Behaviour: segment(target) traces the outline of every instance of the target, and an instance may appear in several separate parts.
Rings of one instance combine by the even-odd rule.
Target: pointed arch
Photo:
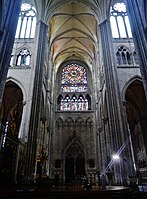
[[[122,98],[124,102],[125,100],[126,91],[128,87],[128,86],[136,80],[141,81],[142,83],[142,78],[140,76],[136,75],[134,76],[127,81],[124,86],[122,90]]]
[[[147,121],[147,103],[144,89],[142,80],[140,78],[136,77],[135,78],[130,80],[128,83],[126,88],[125,89],[125,99],[124,104],[126,112],[128,124],[131,136],[131,139],[133,147],[133,151],[136,165],[137,165],[137,168],[141,169],[146,161],[145,149],[146,147],[146,133],[147,129],[146,125]]]
[[[65,174],[66,182],[68,182],[76,176],[79,177],[77,176],[81,177],[85,175],[85,153],[84,149],[82,145],[76,137],[74,137],[68,144],[65,148],[64,152],[65,168]]]
[[[61,101],[57,99],[57,108],[58,110],[67,111],[84,111],[91,110],[91,99],[90,95],[92,88],[92,79],[91,74],[86,64],[80,61],[76,60],[70,60],[72,61],[67,61],[61,65],[59,69],[58,70],[56,75],[60,77],[56,77],[57,81],[57,86],[58,96],[60,92],[60,95],[64,96],[62,100]],[[59,101],[60,103],[60,109],[59,106]],[[84,96],[88,95],[87,96],[87,97]]]
[[[57,110],[63,110],[64,106],[63,101],[63,96],[60,94],[57,99]]]
[[[13,77],[9,76],[8,77],[6,81],[6,83],[10,81],[14,83],[19,86],[21,90],[22,90],[24,103],[27,101],[27,94],[26,90],[21,82]]]
[[[18,22],[16,31],[15,38],[20,39],[20,38],[22,39],[33,38],[35,37],[36,21],[36,15],[37,15],[35,7],[28,3],[22,3],[21,8],[21,13],[20,11]]]
[[[110,13],[110,19],[112,34],[113,38],[120,38],[118,39],[125,38],[125,39],[128,38],[132,38],[132,34],[130,25],[127,13],[126,5],[125,2],[121,1],[119,2],[115,2],[115,1],[111,4]]]
[[[122,45],[120,46],[119,46],[116,53],[117,61],[118,65],[129,65],[133,64],[132,52],[130,52],[128,48],[126,46]]]
[[[87,103],[88,103],[88,110],[91,110],[93,108],[91,107],[91,96],[88,93],[85,98],[86,101],[85,102],[86,103],[86,107],[87,107]],[[87,108],[86,109],[87,109]]]
[[[63,120],[60,118],[58,118],[55,123],[57,127],[58,126],[62,126],[63,124]]]
[[[86,124],[88,126],[93,126],[93,121],[91,117],[89,117],[88,119],[87,117]]]
[[[85,153],[84,148],[80,142],[75,136],[68,144],[65,148],[64,152],[64,156],[67,157],[85,157]]]
[[[16,66],[29,66],[31,61],[31,53],[29,49],[24,47],[25,48],[22,48],[20,49],[18,54],[17,55],[16,62]]]
[[[74,124],[74,120],[70,117],[69,117],[65,119],[65,123],[71,126],[72,125]]]
[[[12,81],[7,81],[5,87],[3,98],[3,105],[4,109],[3,116],[3,125],[5,126],[7,122],[8,127],[7,128],[8,132],[17,138],[18,138],[19,131],[22,117],[23,107],[23,93],[21,89],[17,84]]]
[[[78,117],[75,121],[75,123],[83,123],[85,121],[80,117]]]

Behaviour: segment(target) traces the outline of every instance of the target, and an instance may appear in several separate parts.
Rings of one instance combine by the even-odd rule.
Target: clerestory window
[[[85,96],[84,98],[83,95],[80,95],[78,99],[77,98],[76,96],[72,96],[71,99],[69,95],[66,95],[64,99],[63,97],[60,102],[60,110],[66,111],[70,110],[68,111],[72,110],[70,111],[81,111],[88,110],[88,100]]]
[[[132,34],[129,20],[127,13],[126,6],[124,2],[119,2],[117,3],[116,3],[111,6],[110,15],[110,19],[112,34],[113,38],[132,38]]]
[[[36,21],[36,11],[35,7],[34,7],[27,3],[23,3],[21,7],[21,12],[20,12],[17,26],[15,38],[33,38],[35,37]]]

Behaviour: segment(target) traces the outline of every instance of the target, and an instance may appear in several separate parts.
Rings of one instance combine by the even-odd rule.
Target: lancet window
[[[110,15],[110,21],[111,25],[112,33],[113,38],[132,38],[132,34],[130,24],[127,13],[126,6],[124,2],[118,2],[116,3],[111,6]]]
[[[23,3],[21,7],[21,12],[20,12],[17,26],[15,38],[34,38],[35,34],[36,24],[36,11],[35,7],[34,7],[27,3]]]
[[[72,96],[71,99],[68,95],[63,99],[62,97],[60,105],[60,110],[66,111],[70,110],[69,111],[71,110],[72,111],[79,111],[88,110],[88,99],[83,97],[82,94],[77,100],[77,97],[76,96]]]
[[[25,48],[21,50],[20,51],[17,57],[16,64],[18,66],[29,66],[30,64],[31,55],[29,50]]]

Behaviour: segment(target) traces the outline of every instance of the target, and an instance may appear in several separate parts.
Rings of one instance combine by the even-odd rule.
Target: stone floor
[[[47,188],[48,187],[40,187],[40,189],[36,189],[32,188],[24,189],[17,188],[12,190],[1,190],[0,193],[0,199],[128,199],[147,199],[147,197],[146,193],[139,192],[129,188],[130,187],[116,186],[108,186],[104,189],[98,186],[92,186],[91,190],[84,189],[74,185],[70,186],[66,186],[55,186]]]

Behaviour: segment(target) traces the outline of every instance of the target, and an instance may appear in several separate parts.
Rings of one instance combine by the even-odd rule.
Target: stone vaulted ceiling
[[[89,8],[85,5],[84,5],[80,3],[73,2],[66,4],[58,8],[55,13],[52,17],[50,21],[50,45],[52,54],[53,62],[57,64],[57,65],[60,63],[65,60],[72,59],[77,59],[85,61],[85,62],[90,64],[94,58],[98,42],[97,39],[97,23],[94,16],[91,14]]]
[[[35,0],[35,3],[39,13],[40,13],[40,19],[44,20],[44,21],[48,22],[49,26],[49,49],[51,53],[53,62],[57,69],[60,64],[67,60],[75,59],[83,61],[91,67],[94,63],[96,56],[98,53],[98,23],[106,18],[106,13],[109,8],[110,0],[78,0],[80,1],[74,0]]]

